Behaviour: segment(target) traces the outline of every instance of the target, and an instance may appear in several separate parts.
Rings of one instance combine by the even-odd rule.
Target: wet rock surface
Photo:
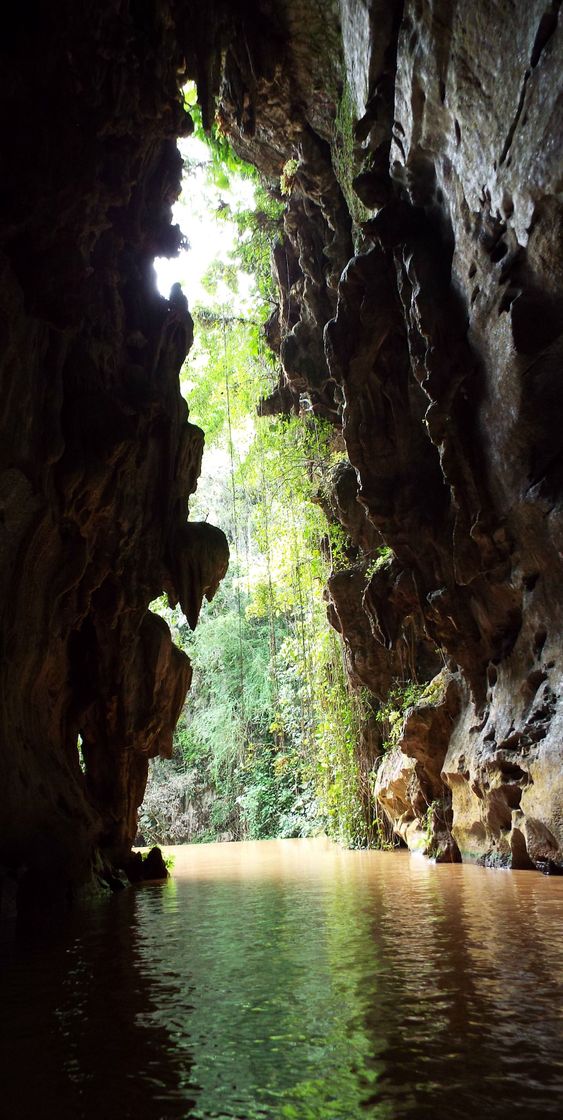
[[[283,241],[274,260],[280,287],[279,314],[268,330],[284,369],[279,386],[263,411],[310,409],[341,426],[348,458],[325,503],[329,517],[339,520],[350,540],[350,569],[335,571],[327,587],[329,618],[343,636],[350,679],[384,704],[386,692],[408,681],[429,682],[445,663],[456,678],[456,702],[443,719],[425,706],[407,713],[399,740],[377,769],[375,794],[401,837],[469,859],[515,867],[555,866],[563,861],[561,702],[561,365],[562,285],[560,166],[562,115],[559,81],[562,33],[559,4],[494,5],[344,3],[329,16],[323,43],[300,23],[295,3],[281,5],[279,69],[244,64],[235,40],[240,97],[222,97],[222,117],[236,147],[273,178],[292,159],[292,188]],[[439,821],[429,821],[429,805],[443,805]],[[251,130],[243,113],[244,97],[252,106]],[[382,544],[395,557],[379,564]]]

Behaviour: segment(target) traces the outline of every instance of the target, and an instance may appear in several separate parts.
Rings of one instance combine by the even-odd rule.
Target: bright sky
[[[229,253],[234,244],[235,228],[233,223],[214,215],[224,202],[230,205],[231,209],[250,208],[255,200],[252,181],[233,174],[229,189],[215,187],[207,182],[206,167],[210,160],[206,145],[194,137],[179,141],[179,148],[185,163],[191,165],[184,178],[182,194],[173,210],[173,219],[188,238],[190,248],[173,259],[155,258],[158,288],[162,295],[167,296],[173,283],[180,282],[190,307],[201,301],[207,305],[216,300],[232,302],[236,298],[231,290],[219,284],[216,297],[213,301],[201,285],[201,279],[213,262],[220,261],[227,265],[229,261]],[[239,286],[243,295],[250,296],[253,282],[243,274],[239,274]]]

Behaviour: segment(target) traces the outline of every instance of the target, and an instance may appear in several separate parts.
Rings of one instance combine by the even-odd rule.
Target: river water
[[[165,884],[149,884],[118,894],[105,904],[74,915],[59,933],[13,948],[1,971],[0,1117],[4,1120],[128,1120],[341,1120],[413,1118],[534,1118],[563,1115],[563,878],[546,879],[537,873],[490,871],[468,866],[436,866],[406,853],[349,852],[320,839],[177,847],[174,877]]]

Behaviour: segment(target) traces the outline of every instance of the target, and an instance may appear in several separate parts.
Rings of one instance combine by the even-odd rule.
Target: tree
[[[162,600],[155,606],[171,623],[175,640],[187,651],[194,665],[193,686],[176,732],[174,761],[168,791],[164,767],[153,764],[147,804],[153,803],[151,820],[147,809],[140,815],[146,841],[162,839],[157,830],[174,834],[173,814],[185,817],[186,797],[200,798],[199,828],[189,838],[204,839],[309,835],[326,829],[349,844],[365,841],[354,756],[358,708],[345,683],[339,640],[329,627],[322,593],[327,571],[321,543],[328,530],[315,495],[334,456],[331,426],[313,417],[258,418],[259,399],[270,394],[278,374],[263,337],[263,326],[275,298],[270,273],[270,250],[280,226],[281,203],[256,182],[253,207],[238,204],[233,194],[217,203],[217,188],[225,194],[238,174],[250,175],[234,156],[225,162],[223,139],[215,133],[211,139],[209,210],[216,222],[235,233],[227,262],[213,264],[202,281],[206,296],[193,307],[197,338],[181,377],[192,418],[207,433],[202,480],[190,505],[191,516],[220,524],[230,540],[231,568],[214,601],[205,610],[193,635],[179,611],[172,611]]]

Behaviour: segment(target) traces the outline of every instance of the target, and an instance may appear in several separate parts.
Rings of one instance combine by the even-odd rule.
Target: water
[[[345,852],[321,839],[177,848],[174,879],[163,885],[146,885],[115,896],[106,905],[75,915],[60,935],[16,948],[1,973],[0,1117],[115,1120],[341,1120],[413,1118],[541,1118],[563,1113],[563,879],[545,879],[536,873],[488,871],[468,866],[435,866],[405,853]]]

